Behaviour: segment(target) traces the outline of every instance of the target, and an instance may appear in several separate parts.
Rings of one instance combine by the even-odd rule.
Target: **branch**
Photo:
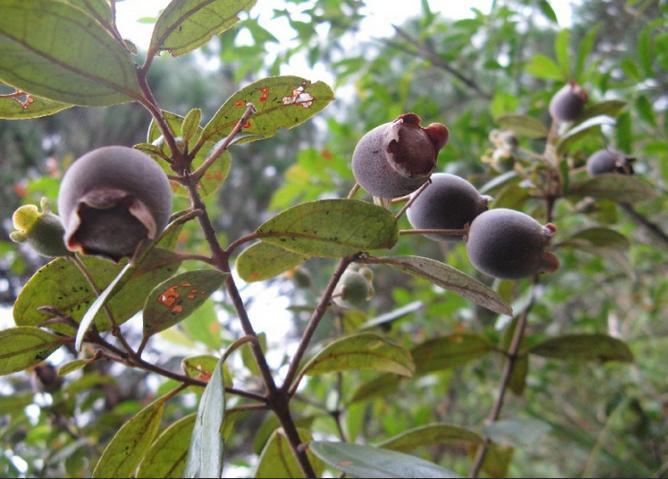
[[[628,202],[623,202],[619,204],[625,212],[631,217],[633,221],[647,229],[658,241],[662,243],[664,247],[668,247],[668,235],[660,226],[653,222],[652,222],[639,212]]]

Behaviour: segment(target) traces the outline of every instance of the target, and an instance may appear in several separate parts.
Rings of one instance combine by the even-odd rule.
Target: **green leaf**
[[[164,409],[165,398],[161,397],[147,406],[125,423],[116,433],[104,450],[93,471],[92,478],[121,478],[130,477],[144,456],[147,450],[157,434]]]
[[[563,29],[556,35],[555,42],[555,52],[558,63],[561,70],[562,78],[566,78],[570,76],[569,69],[569,47],[570,33],[568,29]]]
[[[362,324],[358,329],[369,329],[381,326],[385,326],[397,320],[420,310],[424,308],[424,303],[421,301],[414,301],[394,310],[371,319]]]
[[[560,137],[557,147],[557,151],[560,155],[575,148],[580,141],[590,137],[594,138],[600,135],[601,131],[600,123],[606,123],[605,118],[601,118],[601,121],[597,121],[593,120],[573,127]]]
[[[360,384],[351,397],[350,404],[362,401],[379,398],[385,398],[396,391],[398,387],[400,379],[399,377],[393,374],[383,374],[369,381]]]
[[[589,57],[593,49],[597,34],[601,28],[601,23],[598,23],[589,28],[583,39],[576,49],[576,59],[575,76],[579,83],[584,81],[584,73],[585,65],[588,63]]]
[[[69,108],[74,105],[59,102],[36,96],[20,91],[14,90],[11,92],[5,93],[0,90],[0,119],[29,119],[42,117],[54,114],[65,109]]]
[[[632,121],[631,114],[627,111],[618,116],[615,134],[617,148],[622,151],[633,151],[633,140]]]
[[[378,335],[373,333],[361,333],[341,338],[329,344],[306,364],[302,370],[302,374],[311,375],[351,370],[358,370],[369,369],[411,377],[415,368],[410,352]]]
[[[653,34],[651,25],[647,25],[640,33],[637,41],[638,59],[645,77],[654,77],[653,66],[654,51],[653,53],[651,34]]]
[[[536,54],[526,66],[526,71],[530,74],[538,78],[554,80],[565,80],[562,70],[559,67],[550,57],[542,54]]]
[[[400,256],[396,257],[369,258],[365,261],[374,264],[383,264],[393,267],[411,275],[423,278],[440,287],[452,291],[476,304],[499,314],[512,315],[512,309],[501,298],[496,292],[479,281],[444,263],[428,258],[416,256]]]
[[[105,106],[121,103],[140,98],[141,94],[134,65],[128,52],[98,22],[70,4],[48,0],[4,0],[2,8],[4,13],[0,17],[0,77],[5,83],[39,96],[66,103],[93,106]]]
[[[457,477],[454,473],[435,464],[413,456],[397,452],[356,444],[333,442],[318,441],[310,444],[311,451],[332,467],[353,477],[378,478],[452,478]]]
[[[541,11],[545,17],[553,23],[558,24],[558,20],[555,12],[550,4],[547,0],[540,0],[538,5]]]
[[[183,476],[190,440],[197,415],[193,413],[182,418],[172,424],[163,431],[151,445],[139,467],[136,477],[141,478],[178,478]]]
[[[415,375],[419,376],[433,372],[462,366],[472,360],[480,358],[494,349],[493,345],[483,336],[469,333],[442,336],[428,340],[414,347],[411,351],[416,367]]]
[[[173,56],[179,56],[199,47],[209,41],[211,37],[227,30],[239,21],[238,14],[249,9],[255,4],[257,0],[172,0],[159,17],[154,28],[150,44],[150,51],[167,51]]]
[[[483,438],[477,433],[462,427],[446,424],[430,424],[406,431],[398,435],[380,443],[376,446],[402,452],[411,451],[424,446],[459,443],[475,444],[479,444],[483,442]]]
[[[653,127],[657,127],[657,122],[653,107],[650,102],[645,95],[640,95],[636,100],[636,108],[641,119]]]
[[[525,115],[521,115],[506,115],[496,118],[497,123],[504,128],[512,130],[516,135],[532,139],[537,138],[546,138],[549,132],[547,127],[537,119]]]
[[[214,373],[219,358],[211,355],[199,355],[185,358],[182,360],[181,365],[182,369],[187,376],[207,382],[210,380]],[[228,385],[232,385],[232,376],[226,364],[223,364],[223,376],[224,384]]]
[[[294,253],[269,243],[263,242],[258,242],[245,249],[238,257],[236,261],[236,268],[239,275],[245,282],[263,281],[274,277],[301,264],[306,258],[302,255]]]
[[[509,93],[501,91],[497,91],[494,96],[490,104],[490,111],[493,117],[498,117],[506,114],[510,114],[516,111],[519,105],[519,99],[515,96],[509,94]]]
[[[489,446],[481,469],[492,477],[495,478],[504,478],[508,476],[508,471],[514,451],[512,447],[499,444],[492,442]]]
[[[87,13],[103,24],[109,24],[112,20],[112,12],[108,0],[65,0],[65,1]]]
[[[218,191],[228,177],[232,161],[229,151],[225,151],[208,169],[198,184],[198,191],[202,197],[207,197]],[[171,166],[163,160],[156,150],[161,151],[164,156],[171,158],[172,154],[170,147],[164,139],[158,126],[153,119],[148,127],[147,138],[148,144],[140,143],[134,147],[152,156],[164,170],[166,174],[172,174]],[[191,126],[184,127],[185,119],[180,115],[163,110],[162,113],[172,133],[176,135],[186,129],[191,129],[193,141],[188,142],[189,147],[193,146],[194,139],[201,138],[203,129],[200,125],[195,128]],[[206,159],[216,145],[214,141],[204,141],[192,162],[192,168],[197,169]],[[189,197],[189,192],[185,186],[175,181],[171,181],[172,190],[176,196]]]
[[[574,127],[585,122],[587,120],[599,116],[603,116],[616,117],[626,105],[626,102],[619,100],[606,100],[586,107],[579,120],[574,126]]]
[[[232,130],[246,109],[246,104],[250,102],[254,105],[257,111],[242,131],[248,136],[238,142],[252,141],[271,137],[281,128],[292,128],[304,122],[327,106],[334,99],[334,93],[328,85],[320,81],[313,83],[297,76],[279,76],[262,79],[245,87],[230,97],[221,107],[205,127],[202,138],[206,141],[215,141],[228,135]]]
[[[59,367],[57,372],[59,376],[64,376],[73,372],[81,369],[91,363],[91,359],[78,359],[67,362]]]
[[[632,362],[634,360],[632,352],[626,344],[620,340],[604,334],[572,334],[549,339],[542,342],[530,348],[529,353],[549,358],[564,359],[587,360],[614,361]]]
[[[195,143],[199,138],[199,134],[202,130],[200,125],[202,114],[202,110],[198,108],[193,108],[186,115],[181,125],[180,136],[186,140],[188,144]]]
[[[156,286],[147,299],[143,311],[143,328],[144,336],[147,337],[172,326],[183,320],[206,301],[213,292],[219,289],[228,274],[212,269],[203,269],[190,271],[172,277]]]
[[[81,320],[76,334],[75,347],[76,351],[80,351],[82,346],[85,335],[92,324],[97,315],[101,310],[111,295],[118,287],[121,282],[126,280],[134,271],[134,266],[132,263],[128,263],[99,295],[90,306]]]
[[[11,328],[0,331],[0,375],[4,375],[23,370],[30,366],[37,364],[45,360],[48,356],[65,343],[65,338],[59,337],[35,327],[24,326],[20,327]]]
[[[76,322],[80,321],[87,309],[97,296],[72,261],[65,258],[56,258],[41,268],[30,278],[21,291],[14,305],[13,315],[17,325],[37,326],[53,315],[38,310],[41,306],[48,305],[65,314]],[[171,252],[156,248],[148,254],[125,285],[108,302],[117,324],[121,324],[126,321],[142,308],[147,296],[157,284],[173,274],[178,268],[180,263]],[[123,268],[123,263],[118,264],[98,257],[89,256],[81,259],[100,289],[104,290]],[[111,325],[102,310],[95,319],[96,328],[101,331],[108,330]],[[54,330],[72,335],[76,331],[67,325],[54,324],[49,326]]]
[[[528,356],[522,356],[517,359],[515,363],[509,379],[508,387],[515,395],[520,396],[523,394],[526,386],[526,382],[529,370],[529,360]]]
[[[225,408],[224,385],[224,378],[222,372],[222,358],[218,363],[211,378],[202,394],[190,443],[184,477],[192,478],[199,477],[207,477],[220,478],[222,473],[223,449],[222,437],[220,433],[223,422]]]
[[[383,208],[363,201],[344,199],[332,199],[303,203],[284,211],[261,225],[257,230],[258,236],[266,242],[299,254],[326,257],[340,257],[374,249],[390,249],[398,240],[398,228],[393,213]]]
[[[602,199],[608,199],[619,202],[638,202],[649,199],[656,196],[656,192],[652,186],[638,177],[612,173],[599,175],[581,182],[571,184],[570,190],[568,192],[568,196],[589,196]]]
[[[301,478],[305,477],[293,453],[287,438],[282,429],[276,429],[267,442],[260,456],[256,472],[254,477],[259,478]],[[313,467],[317,477],[321,477],[325,465],[316,457],[312,453],[306,452]],[[305,444],[309,443],[312,439],[310,432],[304,429],[298,428],[298,432],[301,442]]]
[[[579,231],[557,245],[560,246],[585,246],[593,248],[609,248],[624,251],[630,247],[630,242],[623,234],[611,229],[603,227],[593,227]]]
[[[522,447],[535,446],[537,442],[550,432],[551,428],[547,423],[534,419],[503,419],[484,426],[482,430],[485,435],[497,443],[505,444],[518,447]]]

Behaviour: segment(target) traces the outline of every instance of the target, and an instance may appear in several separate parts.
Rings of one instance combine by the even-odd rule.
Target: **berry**
[[[137,150],[122,146],[109,146],[94,150],[82,156],[67,171],[62,181],[57,204],[65,227],[65,241],[69,251],[106,256],[117,261],[122,257],[131,256],[142,241],[156,239],[167,223],[171,211],[172,195],[168,178],[161,168],[146,155]]]
[[[555,226],[550,224],[543,226],[530,216],[514,210],[500,208],[487,211],[475,218],[470,227],[466,241],[467,254],[474,267],[482,272],[498,278],[515,279],[530,276],[537,273],[555,271],[559,265],[558,257],[545,250],[556,230]]]
[[[63,238],[64,234],[64,228],[59,217],[49,211],[49,207],[46,198],[43,198],[41,202],[41,210],[35,205],[25,205],[18,208],[12,216],[12,220],[15,231],[10,233],[10,238],[16,242],[27,242],[38,254],[49,257],[63,256],[71,254],[65,246]]]
[[[438,151],[448,142],[448,130],[445,125],[433,123],[425,128],[420,127],[420,117],[413,113],[407,113],[400,116],[393,122],[378,126],[367,133],[360,139],[355,148],[352,159],[352,167],[357,183],[374,196],[388,199],[406,195],[416,190],[427,180],[435,167]]]
[[[374,296],[375,292],[372,284],[373,274],[369,268],[365,267],[359,267],[353,264],[346,271],[341,278],[334,293],[335,301],[341,306],[351,308],[363,308],[368,301]]]
[[[587,171],[590,176],[595,176],[607,173],[616,173],[630,175],[634,173],[631,163],[636,159],[627,157],[622,153],[618,151],[605,149],[606,150],[600,150],[591,155],[587,161]]]
[[[488,198],[481,196],[474,186],[464,179],[454,175],[445,173],[439,173],[431,176],[431,183],[416,198],[407,211],[408,220],[415,229],[462,229],[481,213],[487,209]],[[442,240],[457,239],[456,237],[437,235],[425,235],[433,240]]]
[[[573,121],[579,118],[583,111],[587,98],[587,92],[579,85],[575,82],[571,81],[557,92],[552,98],[549,107],[550,114],[554,120],[562,122]]]

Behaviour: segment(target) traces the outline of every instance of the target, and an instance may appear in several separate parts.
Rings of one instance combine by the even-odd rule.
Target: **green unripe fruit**
[[[36,205],[25,205],[18,208],[12,216],[12,220],[15,231],[10,233],[10,238],[16,242],[27,242],[38,254],[49,257],[65,256],[70,254],[66,247],[63,239],[64,233],[64,228],[59,217],[50,212],[45,198],[41,202],[42,208],[42,212]]]
[[[108,146],[91,151],[74,162],[62,179],[58,200],[59,209],[65,228],[65,244],[70,251],[105,256],[115,260],[132,255],[142,241],[156,239],[166,225],[171,211],[172,194],[168,178],[162,169],[149,157],[140,151],[122,146]]]
[[[374,296],[375,292],[370,277],[368,268],[363,268],[368,271],[361,271],[356,268],[352,267],[343,274],[334,294],[336,302],[345,307],[363,308],[370,299]]]
[[[461,229],[472,222],[474,218],[487,209],[488,197],[481,196],[474,186],[464,179],[455,175],[444,173],[439,173],[431,176],[431,183],[417,197],[407,210],[407,216],[410,223],[415,229]],[[432,239],[441,241],[459,238],[434,234],[426,236]]]
[[[616,173],[630,175],[634,173],[634,171],[631,163],[636,160],[634,158],[630,158],[618,151],[605,149],[607,150],[600,150],[591,155],[587,161],[587,171],[590,176],[595,176],[607,173]]]
[[[553,272],[559,267],[559,260],[554,254],[545,250],[556,230],[553,224],[543,226],[530,216],[514,210],[500,208],[481,213],[471,224],[466,241],[467,253],[472,264],[477,270],[498,278],[517,279],[530,276],[540,272]]]
[[[562,122],[577,120],[584,110],[584,107],[587,100],[587,92],[579,85],[575,82],[571,81],[557,92],[552,98],[549,107],[550,114],[554,120]]]
[[[378,126],[364,135],[356,145],[352,159],[352,167],[357,183],[374,196],[388,199],[406,195],[416,190],[427,180],[435,167],[438,151],[448,142],[448,128],[441,124],[431,124],[425,128],[420,127],[420,117],[412,113],[406,113],[397,118],[394,122]]]

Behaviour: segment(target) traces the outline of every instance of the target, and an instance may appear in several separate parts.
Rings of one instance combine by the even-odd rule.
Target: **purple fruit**
[[[161,168],[151,158],[137,150],[122,146],[110,146],[94,150],[82,156],[67,171],[61,183],[58,200],[59,211],[65,227],[65,242],[69,251],[106,256],[115,260],[132,255],[141,241],[156,239],[166,225],[171,212],[172,194],[168,178]]]
[[[562,122],[573,121],[578,119],[584,110],[584,107],[587,100],[587,92],[579,85],[575,82],[571,81],[557,92],[551,100],[549,107],[550,114],[554,120]]]
[[[356,145],[352,160],[352,167],[357,183],[374,196],[388,199],[406,195],[416,190],[427,180],[435,167],[438,151],[448,142],[448,130],[445,125],[433,123],[425,128],[420,127],[420,117],[413,113],[407,113],[402,115],[393,122],[381,125],[366,133]]]
[[[590,176],[595,176],[607,173],[616,173],[630,175],[634,173],[634,171],[631,163],[636,160],[618,151],[605,149],[606,150],[600,150],[591,155],[587,161],[587,171]]]
[[[530,216],[515,210],[499,208],[486,211],[475,218],[470,227],[466,241],[467,252],[470,260],[474,267],[482,272],[498,278],[516,279],[533,275],[540,272],[553,272],[559,267],[559,259],[552,253],[545,250],[556,230],[553,224],[543,226]]]

